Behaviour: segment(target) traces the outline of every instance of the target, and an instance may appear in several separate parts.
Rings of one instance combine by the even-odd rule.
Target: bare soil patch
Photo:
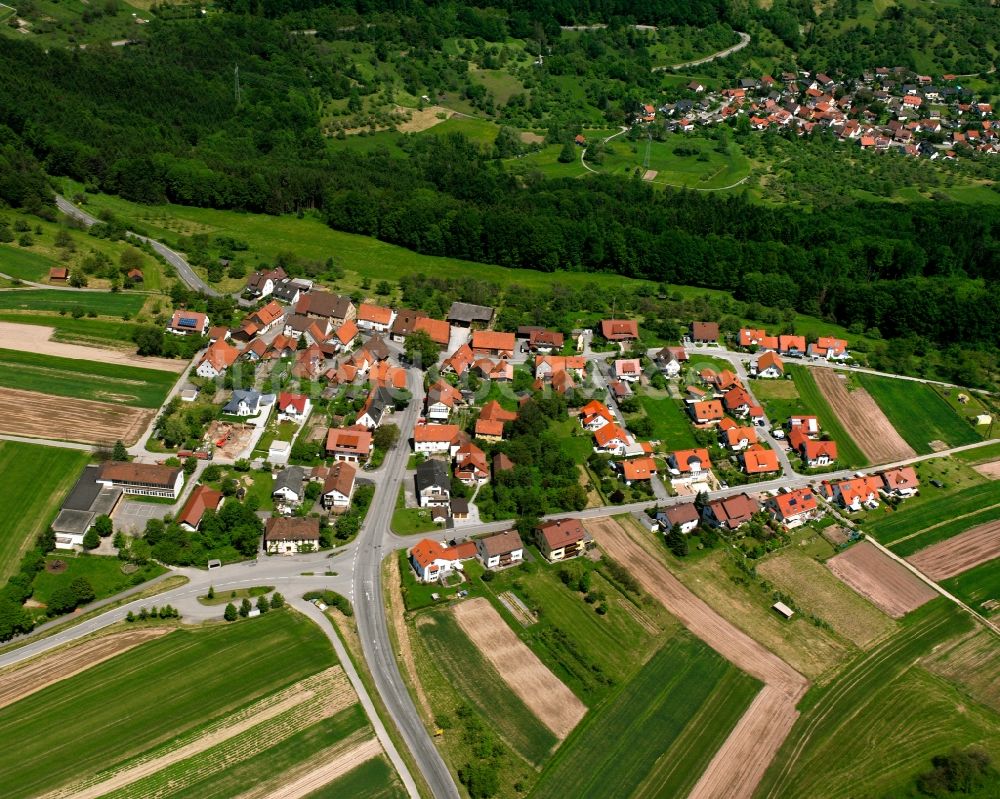
[[[410,114],[410,119],[396,125],[399,131],[405,133],[417,133],[429,129],[454,115],[455,112],[442,106],[432,105],[421,110],[397,106],[394,112],[398,114]],[[439,118],[439,114],[444,115]]]
[[[853,589],[894,618],[899,618],[937,596],[935,591],[904,567],[880,551],[868,541],[863,541],[826,562],[835,575]]]
[[[822,535],[835,546],[846,543],[849,539],[848,531],[842,526],[834,524],[822,529]]]
[[[992,480],[1000,479],[1000,460],[995,460],[973,466],[973,469],[982,475]]]
[[[839,420],[851,437],[872,463],[887,463],[906,459],[915,456],[915,452],[898,433],[867,391],[860,387],[848,392],[844,381],[834,369],[819,368],[811,370],[815,380]]]
[[[664,563],[649,554],[622,525],[612,519],[586,522],[586,527],[603,549],[633,574],[643,588],[681,621],[687,629],[740,669],[763,681],[765,687],[747,710],[713,759],[689,796],[698,799],[726,797],[732,799],[750,799],[764,773],[798,716],[796,705],[810,685],[805,677],[719,614],[682,584],[666,567]]]
[[[223,443],[217,447],[219,452],[223,457],[237,459],[251,442],[255,429],[252,425],[220,421],[214,421],[210,425],[205,437],[206,441],[213,444]]]
[[[587,708],[540,660],[510,629],[499,614],[485,598],[476,598],[461,603],[454,608],[453,613],[460,626],[511,689],[537,717],[547,727],[561,739],[565,738],[585,715]]]
[[[358,743],[359,733],[316,755],[312,760],[323,764],[287,782],[287,775],[282,774],[281,785],[261,791],[260,787],[240,795],[239,799],[301,799],[305,797],[370,759],[379,756],[382,752],[379,742],[373,738]]]
[[[973,567],[990,560],[1000,557],[1000,521],[993,521],[975,527],[959,535],[931,545],[913,554],[907,560],[935,582],[953,577]]]
[[[389,618],[396,636],[400,659],[405,667],[409,683],[414,687],[420,707],[426,719],[433,719],[433,712],[418,675],[409,634],[409,629],[405,619],[405,606],[401,591],[401,577],[399,571],[399,561],[395,558],[388,558],[387,593],[389,600]]]
[[[645,181],[650,181],[654,180],[657,176],[658,172],[655,170],[646,170],[644,174],[642,179]]]
[[[58,559],[46,561],[45,566],[45,570],[50,573],[61,573],[67,570],[67,564],[64,560]]]
[[[520,134],[520,138],[522,142],[530,144],[541,144],[545,142],[545,137],[539,134],[528,131],[522,131]]]
[[[10,705],[48,686],[86,670],[125,651],[169,632],[169,628],[148,628],[98,637],[29,661],[22,665],[17,665],[0,673],[0,708]]]
[[[128,446],[136,441],[156,414],[155,409],[144,409],[95,401],[52,396],[36,392],[5,388],[0,388],[0,433],[40,438],[52,438],[90,444],[109,445],[120,439]]]
[[[55,328],[35,325],[0,322],[0,348],[19,350],[61,357],[147,368],[180,373],[187,367],[189,361],[181,360],[139,356],[116,350],[56,342],[51,340]]]

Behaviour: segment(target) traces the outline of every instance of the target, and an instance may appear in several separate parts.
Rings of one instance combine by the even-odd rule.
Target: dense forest
[[[659,281],[732,290],[740,300],[789,308],[894,337],[914,336],[941,345],[1000,344],[1000,293],[997,289],[1000,208],[952,203],[821,202],[815,195],[810,208],[752,203],[745,196],[655,190],[641,181],[600,176],[585,181],[510,174],[494,152],[458,135],[408,137],[403,154],[329,147],[319,119],[323,103],[369,91],[355,62],[329,57],[323,37],[349,37],[389,54],[402,45],[417,68],[411,91],[433,90],[439,49],[446,36],[501,38],[516,33],[541,39],[559,36],[558,24],[613,17],[703,24],[740,21],[738,4],[636,3],[625,0],[571,4],[518,2],[469,5],[402,1],[398,17],[372,10],[363,2],[289,2],[287,6],[256,4],[245,12],[151,23],[143,47],[46,50],[29,41],[0,40],[0,203],[39,211],[52,203],[46,175],[73,177],[89,187],[142,202],[168,202],[274,213],[317,211],[335,228],[376,237],[425,253],[541,270],[607,271]],[[554,69],[566,76],[580,70],[588,49],[610,83],[621,51],[643,58],[643,43],[619,27],[602,37],[581,34],[578,53],[568,41],[552,45]],[[809,17],[808,3],[775,3],[768,12],[753,12],[755,24],[779,25],[760,14]],[[318,20],[328,27],[315,38],[288,34],[291,26]],[[625,112],[627,97],[607,96],[608,119]],[[975,2],[962,5],[961,24],[978,18],[984,8]],[[540,21],[528,31],[515,30],[521,14]],[[233,67],[239,64],[241,93],[235,96]]]

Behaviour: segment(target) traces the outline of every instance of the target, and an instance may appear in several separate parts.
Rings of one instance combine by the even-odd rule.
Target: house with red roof
[[[777,452],[757,444],[750,447],[742,453],[741,458],[744,471],[750,476],[777,472],[781,470]]]
[[[467,344],[463,344],[450,356],[444,360],[441,369],[441,373],[453,373],[460,376],[472,365],[475,359],[471,347]]]
[[[667,462],[668,470],[672,476],[672,482],[678,483],[699,481],[704,479],[710,474],[711,462],[707,449],[701,448],[676,451],[670,454]]]
[[[801,426],[807,436],[814,436],[819,434],[820,428],[818,417],[814,415],[796,415],[789,418],[788,424],[790,431]]]
[[[602,426],[593,432],[594,444],[594,452],[624,456],[634,443],[626,431],[616,423],[610,423]]]
[[[879,503],[879,493],[883,486],[882,478],[875,476],[868,476],[844,480],[833,483],[824,482],[823,487],[830,499],[846,509],[853,511],[859,511],[865,507],[874,509]]]
[[[460,405],[464,404],[464,399],[460,391],[443,379],[440,379],[428,388],[426,399],[426,410],[428,418],[435,421],[447,421],[453,411]]]
[[[621,342],[628,342],[636,340],[639,336],[637,322],[633,320],[608,319],[601,321],[600,326],[601,335],[608,341]]]
[[[785,372],[784,363],[778,354],[770,351],[760,356],[755,363],[754,366],[756,377],[760,379],[773,379],[783,377]]]
[[[747,391],[743,387],[738,387],[727,391],[723,398],[723,405],[728,412],[738,417],[743,417],[747,415],[750,407],[754,403],[753,399]]]
[[[512,358],[516,347],[515,334],[510,332],[502,332],[486,330],[473,330],[471,345],[474,355],[481,356],[489,356],[507,359]]]
[[[332,428],[328,430],[325,446],[326,455],[336,461],[359,464],[367,461],[373,450],[373,436],[371,432],[361,426],[355,426],[348,428]]]
[[[390,330],[396,315],[391,308],[366,303],[362,303],[358,306],[356,319],[357,327],[365,331],[385,333]]]
[[[807,487],[789,491],[782,491],[766,500],[764,504],[774,519],[789,529],[798,527],[819,514],[818,500],[811,488]]]
[[[461,445],[454,457],[454,476],[466,485],[473,486],[481,485],[489,480],[489,470],[487,458],[485,452],[472,442]]]
[[[412,547],[409,553],[409,560],[419,580],[426,583],[435,581],[455,570],[461,570],[462,561],[471,559],[476,557],[478,551],[475,542],[466,542],[452,547],[448,547],[436,541],[429,539],[423,539]]]
[[[833,337],[819,337],[817,341],[809,344],[808,351],[808,355],[812,358],[816,359],[835,360],[845,360],[849,357],[847,341]]]
[[[452,457],[460,446],[460,428],[453,424],[417,424],[414,429],[414,452],[419,453],[429,454],[440,453],[447,453]]]
[[[919,481],[915,469],[911,466],[886,470],[879,475],[883,483],[883,493],[893,497],[908,498],[917,494],[919,490]]]
[[[642,373],[642,367],[639,359],[619,359],[614,362],[614,372],[618,380],[628,382],[638,382]]]
[[[631,485],[635,481],[650,481],[657,473],[657,466],[655,460],[651,457],[641,457],[630,459],[617,462],[616,466],[620,472],[623,479],[627,485]]]
[[[277,403],[279,415],[279,419],[283,418],[298,422],[304,421],[309,415],[312,409],[311,400],[305,395],[286,392],[280,392]]]
[[[223,339],[219,339],[207,348],[196,368],[196,373],[203,378],[214,379],[222,375],[240,357],[240,351]]]
[[[550,562],[556,562],[578,556],[586,552],[586,545],[590,538],[579,519],[564,518],[543,522],[536,531],[535,541],[542,555]]]
[[[209,327],[209,319],[207,315],[199,312],[183,310],[175,311],[167,328],[168,332],[178,335],[205,335]]]
[[[735,530],[752,519],[753,515],[759,511],[759,504],[746,493],[743,493],[710,501],[702,513],[706,521],[713,526],[720,527],[725,527],[731,530]]]
[[[580,409],[579,414],[582,426],[589,431],[593,432],[607,425],[615,423],[615,418],[606,405],[596,400],[592,400]]]
[[[715,424],[721,421],[725,416],[725,412],[722,403],[718,400],[708,400],[706,401],[688,403],[687,408],[694,422],[700,425]]]
[[[804,336],[798,335],[779,335],[779,351],[783,354],[795,357],[805,355],[807,351],[806,340]]]
[[[192,492],[184,506],[176,518],[176,520],[181,526],[190,531],[196,531],[200,526],[204,513],[209,510],[216,511],[223,505],[224,498],[221,492],[204,485],[198,485]]]
[[[422,331],[426,333],[434,343],[441,347],[447,347],[450,339],[450,324],[446,321],[423,316],[416,319],[413,326],[415,331]]]
[[[759,442],[755,428],[751,426],[742,426],[730,419],[724,419],[718,426],[720,438],[724,445],[733,451],[740,451]]]

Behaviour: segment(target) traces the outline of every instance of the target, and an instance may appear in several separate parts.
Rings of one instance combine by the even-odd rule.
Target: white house
[[[270,554],[290,554],[315,551],[319,548],[320,541],[319,530],[319,520],[315,517],[272,517],[266,521],[264,540],[266,551]]]
[[[223,413],[243,417],[255,416],[259,413],[260,409],[261,396],[259,392],[252,390],[235,389],[230,400],[223,408]]]
[[[516,530],[512,530],[477,540],[477,547],[478,555],[484,566],[489,569],[495,569],[517,564],[523,560],[523,553],[524,547],[520,536]]]
[[[432,582],[456,570],[462,570],[461,561],[470,559],[477,556],[477,548],[474,542],[465,542],[452,547],[446,547],[438,542],[430,539],[423,539],[411,548],[410,555],[410,562],[421,582]]]
[[[272,497],[290,505],[300,503],[304,497],[305,474],[303,468],[296,466],[290,466],[278,472],[275,478]]]
[[[445,507],[449,505],[451,480],[449,473],[448,466],[440,460],[428,460],[418,465],[416,470],[415,481],[417,496],[421,507]]]
[[[373,332],[385,333],[389,331],[396,317],[395,311],[389,308],[371,304],[361,303],[357,309],[356,325],[362,330]]]
[[[356,471],[355,467],[345,462],[338,462],[331,467],[323,485],[322,503],[327,509],[338,510],[347,509],[350,505],[352,495],[355,487]]]
[[[285,419],[297,422],[301,422],[308,417],[312,409],[311,400],[305,395],[280,392],[278,399],[278,404],[279,420]]]
[[[460,429],[457,425],[447,424],[417,424],[414,430],[414,452],[426,454],[448,453],[452,458],[460,446],[457,440],[459,436]]]

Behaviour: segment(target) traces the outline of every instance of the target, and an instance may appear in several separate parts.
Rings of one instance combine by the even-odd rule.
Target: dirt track
[[[899,618],[937,596],[934,590],[899,563],[892,560],[869,542],[865,541],[826,561],[832,572],[846,584],[894,618]]]
[[[79,673],[147,641],[170,632],[169,628],[150,628],[97,637],[73,646],[33,660],[0,673],[0,708],[10,705],[48,686]]]
[[[808,680],[790,666],[717,613],[682,584],[663,563],[644,549],[617,521],[608,520],[586,522],[585,526],[608,555],[630,570],[646,592],[658,600],[695,635],[736,666],[765,683],[765,687],[750,706],[712,760],[690,795],[699,799],[749,799],[798,716],[796,705],[808,688]]]
[[[916,456],[915,452],[902,438],[889,421],[868,392],[861,388],[848,392],[844,381],[834,369],[820,368],[811,371],[819,388],[830,404],[836,416],[858,446],[873,464],[886,463],[903,460]]]
[[[938,581],[952,577],[984,562],[1000,557],[1000,521],[993,521],[975,527],[957,536],[937,543],[918,551],[906,559],[932,580]]]
[[[565,738],[580,721],[588,709],[539,659],[513,632],[485,598],[475,598],[457,605],[453,612],[460,626],[511,689],[540,720],[561,739]]]
[[[187,367],[188,361],[153,357],[143,357],[125,352],[97,347],[84,346],[50,341],[55,329],[50,327],[6,322],[0,322],[0,348],[17,350],[67,358],[147,368],[180,373]]]
[[[90,444],[109,445],[120,439],[127,445],[134,444],[157,412],[153,410],[88,400],[59,397],[28,391],[0,387],[0,433],[32,437],[58,439]]]

